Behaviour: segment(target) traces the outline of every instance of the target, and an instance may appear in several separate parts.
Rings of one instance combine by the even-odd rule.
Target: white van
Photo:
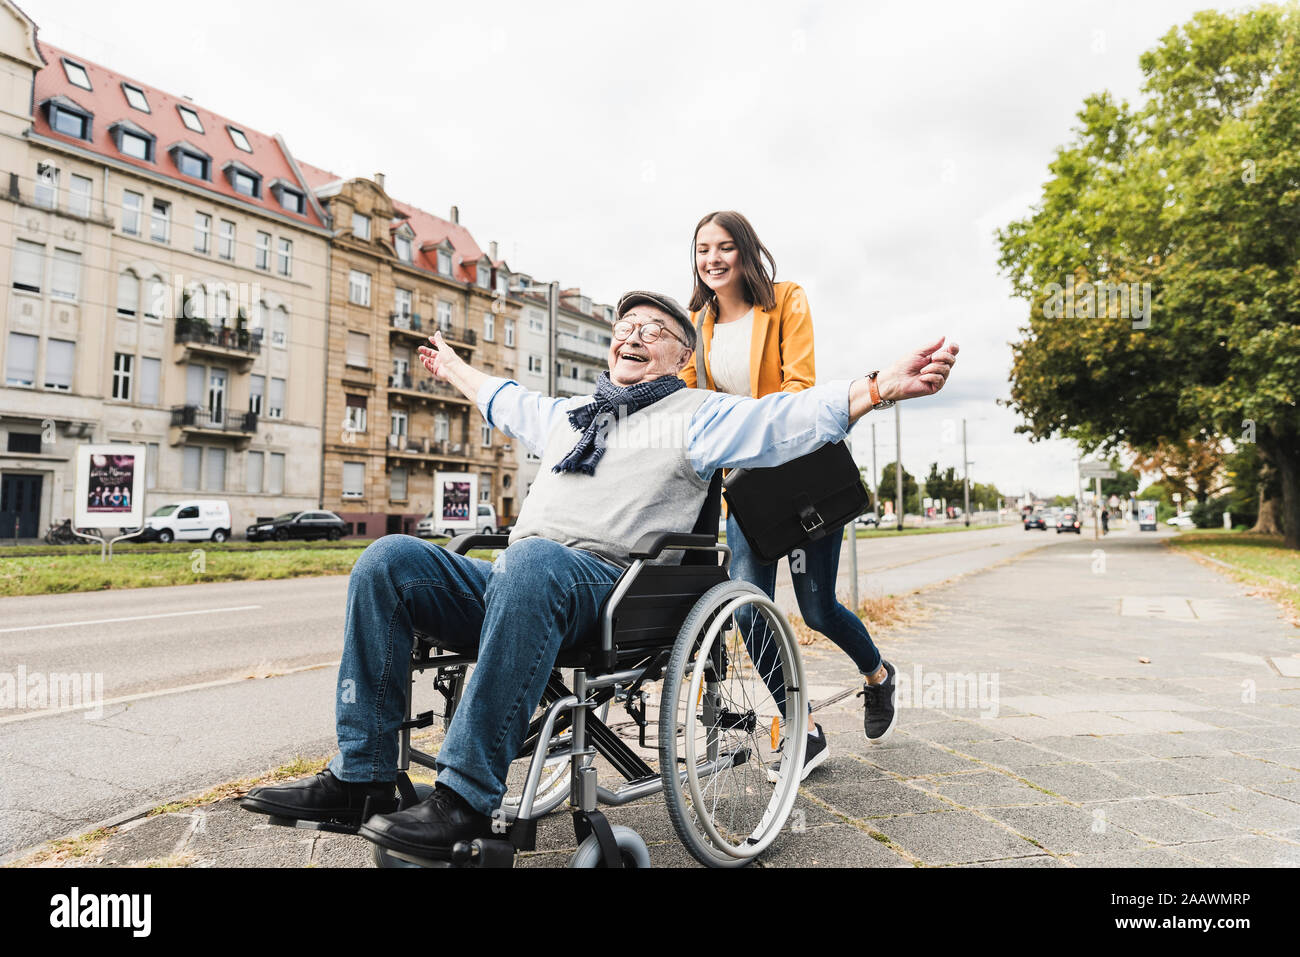
[[[497,519],[494,507],[489,504],[480,503],[477,507],[477,526],[467,520],[453,524],[448,522],[439,523],[434,513],[430,513],[417,524],[416,535],[423,538],[433,537],[440,534],[450,537],[469,532],[476,532],[484,534],[493,534],[497,529]]]
[[[188,500],[163,506],[157,509],[146,519],[144,532],[140,538],[158,540],[165,543],[175,540],[209,540],[222,543],[229,538],[231,530],[231,518],[228,503],[223,500]]]

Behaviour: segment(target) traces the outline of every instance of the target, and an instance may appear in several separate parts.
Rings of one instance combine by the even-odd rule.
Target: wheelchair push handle
[[[714,549],[718,543],[715,535],[692,533],[666,532],[652,532],[644,535],[637,541],[630,554],[631,559],[656,559],[662,551],[680,548],[705,549]]]
[[[509,536],[501,534],[492,534],[470,533],[454,537],[444,546],[447,550],[457,554],[465,554],[470,548],[506,548],[509,543]]]

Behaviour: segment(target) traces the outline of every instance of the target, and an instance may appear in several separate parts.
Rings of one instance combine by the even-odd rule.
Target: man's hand
[[[440,332],[436,332],[428,338],[434,347],[421,346],[417,349],[422,364],[434,377],[443,381],[453,382],[450,370],[457,365],[465,365],[464,361],[442,338]]]
[[[959,347],[955,342],[944,347],[945,337],[941,337],[938,341],[904,356],[877,376],[877,387],[882,400],[902,400],[933,395],[943,387],[955,362]]]

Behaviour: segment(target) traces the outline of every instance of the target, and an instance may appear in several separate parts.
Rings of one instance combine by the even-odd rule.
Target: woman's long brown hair
[[[739,261],[745,299],[750,304],[769,310],[775,306],[774,280],[776,268],[773,256],[757,237],[756,231],[744,215],[735,211],[717,211],[704,216],[695,227],[691,251],[694,280],[690,309],[697,312],[710,305],[717,315],[716,295],[702,280],[695,262],[695,250],[700,228],[711,222],[716,223],[730,234],[740,254]],[[767,266],[762,263],[765,257]]]

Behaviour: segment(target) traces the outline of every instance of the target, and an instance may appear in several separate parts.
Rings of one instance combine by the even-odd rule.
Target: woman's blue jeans
[[[601,604],[622,571],[589,553],[537,537],[512,543],[494,562],[461,556],[408,535],[390,535],[373,542],[358,559],[349,578],[344,646],[338,677],[336,720],[339,751],[329,768],[341,781],[392,781],[396,773],[399,725],[406,717],[409,665],[415,631],[435,637],[442,646],[462,652],[477,651],[477,661],[437,758],[438,781],[459,793],[480,813],[491,815],[505,794],[508,767],[519,751],[559,651],[577,643],[592,631]]]
[[[801,616],[809,627],[830,639],[850,657],[863,675],[870,675],[880,668],[882,658],[861,619],[838,601],[835,592],[843,530],[838,528],[788,557],[793,585]],[[748,581],[760,589],[770,598],[774,597],[779,561],[764,565],[753,552],[733,516],[729,515],[727,521],[727,543],[732,550],[731,579]],[[785,709],[784,680],[773,643],[767,640],[767,625],[761,621],[755,629],[751,610],[745,608],[737,613],[738,625],[743,629],[748,647],[779,708]]]

